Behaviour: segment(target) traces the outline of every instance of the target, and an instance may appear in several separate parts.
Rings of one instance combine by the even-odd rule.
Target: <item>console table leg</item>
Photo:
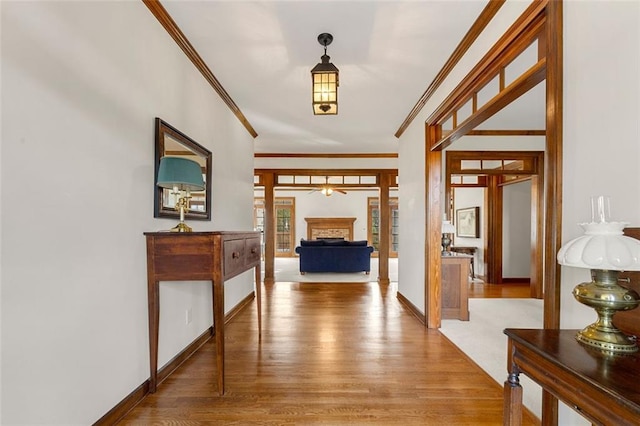
[[[256,297],[258,321],[258,325],[259,339],[261,338],[262,321],[261,320],[262,315],[261,314],[262,310],[261,301],[261,284],[262,286],[261,279],[261,267],[259,263],[255,268],[255,275]]]
[[[213,308],[214,324],[216,347],[217,382],[219,395],[224,395],[224,323],[224,283],[220,280],[213,280]]]
[[[150,377],[149,392],[151,393],[155,393],[157,388],[157,374],[158,352],[159,322],[159,282],[150,277],[148,280],[148,310],[149,332]]]
[[[504,401],[503,424],[505,426],[520,426],[522,423],[522,388],[519,382],[519,373],[510,373],[504,384]]]

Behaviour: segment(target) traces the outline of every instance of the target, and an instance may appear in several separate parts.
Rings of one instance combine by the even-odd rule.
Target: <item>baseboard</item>
[[[93,426],[101,426],[114,425],[143,400],[149,392],[150,381],[147,379],[114,407],[93,424]],[[165,379],[183,363],[201,348],[204,344],[208,342],[215,333],[215,327],[211,326],[161,368],[158,371],[158,375],[157,379],[159,385]],[[225,324],[251,303],[255,296],[254,292],[252,292],[235,306],[229,313],[225,315]]]
[[[420,321],[420,323],[426,326],[426,319],[424,314],[413,304],[405,297],[398,291],[397,296],[398,301],[413,315]]]

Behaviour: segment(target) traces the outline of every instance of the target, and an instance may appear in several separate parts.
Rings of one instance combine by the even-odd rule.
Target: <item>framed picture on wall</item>
[[[479,215],[480,207],[468,207],[470,208],[456,209],[456,236],[464,238],[479,238]]]

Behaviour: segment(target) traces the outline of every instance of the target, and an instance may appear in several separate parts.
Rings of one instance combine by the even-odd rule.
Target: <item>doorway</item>
[[[539,219],[543,214],[542,208],[544,196],[542,183],[544,175],[544,151],[465,151],[445,150],[445,215],[455,223],[457,219],[457,212],[468,203],[460,205],[455,196],[456,191],[471,190],[482,191],[482,197],[475,197],[475,204],[483,204],[479,209],[481,225],[479,235],[475,238],[466,240],[477,244],[474,260],[486,283],[501,284],[508,281],[505,276],[505,264],[510,265],[507,269],[508,275],[513,273],[509,268],[513,265],[519,272],[522,268],[522,262],[511,263],[519,258],[511,257],[514,248],[523,246],[530,251],[524,258],[529,270],[519,278],[528,277],[531,298],[543,298],[541,275],[543,264],[543,244],[541,233],[538,229],[541,225]],[[529,190],[528,199],[518,205],[509,201],[513,198],[523,197],[521,193],[515,193],[512,189],[525,184]],[[516,232],[520,232],[520,239],[513,238],[512,232],[504,226],[512,226]],[[527,229],[526,240],[522,242],[523,228]],[[515,223],[516,216],[527,223]],[[508,248],[507,254],[510,258],[505,260],[505,252]],[[457,241],[462,240],[458,234]],[[523,211],[524,203],[527,208]]]

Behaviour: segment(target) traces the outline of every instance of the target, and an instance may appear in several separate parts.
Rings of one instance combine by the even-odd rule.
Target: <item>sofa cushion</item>
[[[345,245],[352,246],[365,247],[368,245],[368,241],[366,240],[360,240],[358,241],[346,241],[347,244]]]
[[[322,246],[324,245],[324,241],[322,240],[307,240],[301,239],[300,244],[300,246],[305,247]]]
[[[346,246],[348,245],[348,241],[346,241],[343,239],[323,239],[324,245],[327,246]]]

